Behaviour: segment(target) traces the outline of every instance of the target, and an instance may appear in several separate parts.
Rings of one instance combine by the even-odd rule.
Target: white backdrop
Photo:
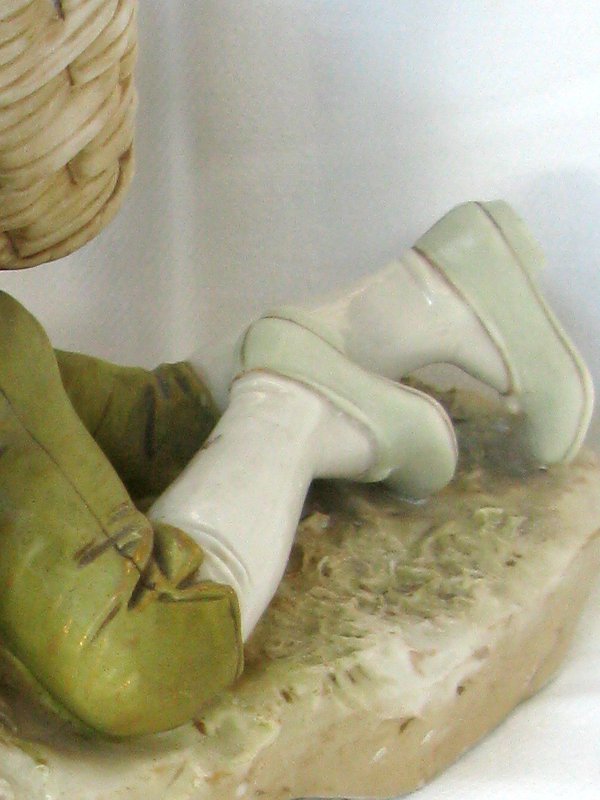
[[[600,387],[600,232],[600,7],[592,0],[419,0],[143,0],[141,11],[140,99],[137,179],[124,209],[112,227],[81,252],[55,265],[0,276],[0,285],[21,299],[42,319],[59,346],[89,351],[126,364],[178,359],[238,328],[274,302],[293,301],[333,288],[376,268],[407,246],[452,205],[467,199],[505,198],[521,212],[548,250],[549,266],[542,281],[557,310],[588,360]],[[425,798],[472,798],[528,800],[574,797],[597,800],[600,792],[600,685],[598,678],[600,624],[590,605],[586,630],[561,681],[516,714],[500,731],[421,796]]]

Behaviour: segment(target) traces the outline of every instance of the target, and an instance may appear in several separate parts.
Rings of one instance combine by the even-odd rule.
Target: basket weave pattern
[[[105,226],[117,210],[132,175],[132,145],[136,98],[132,75],[136,52],[136,22],[137,0],[0,0],[0,269],[23,268],[60,258],[86,243]]]

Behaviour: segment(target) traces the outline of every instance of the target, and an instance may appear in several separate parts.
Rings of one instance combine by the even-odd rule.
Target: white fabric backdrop
[[[180,358],[238,328],[274,302],[292,301],[342,285],[377,267],[407,246],[448,208],[465,199],[507,198],[526,218],[549,252],[549,267],[542,281],[558,312],[589,361],[600,387],[600,233],[600,9],[592,0],[480,0],[476,3],[453,0],[303,0],[143,0],[141,10],[140,99],[137,178],[124,210],[113,226],[83,251],[55,265],[0,276],[0,285],[22,299],[42,320],[59,346],[92,352],[121,362],[147,364]],[[498,732],[420,795],[423,800],[446,798],[505,800],[597,799],[600,794],[600,629],[597,593],[566,671],[549,690],[515,714]]]

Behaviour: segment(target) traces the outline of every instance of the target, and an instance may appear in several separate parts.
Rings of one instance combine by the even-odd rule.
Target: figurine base
[[[580,609],[600,567],[600,468],[594,455],[584,452],[573,465],[543,471],[531,468],[520,454],[512,420],[478,400],[450,395],[445,398],[460,436],[461,467],[452,485],[423,504],[407,504],[380,487],[322,483],[313,488],[281,588],[247,646],[247,670],[235,686],[207,708],[201,719],[172,733],[122,743],[85,740],[53,721],[35,715],[7,690],[4,711],[5,729],[0,746],[0,784],[17,800],[236,800],[329,796],[395,796],[417,788],[450,764],[549,680],[565,656]]]

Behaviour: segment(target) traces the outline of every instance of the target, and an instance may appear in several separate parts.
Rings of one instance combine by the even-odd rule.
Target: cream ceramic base
[[[398,501],[378,487],[321,484],[299,530],[284,582],[247,646],[247,669],[239,683],[210,706],[196,723],[174,732],[124,744],[82,740],[45,722],[34,722],[14,698],[7,696],[7,727],[0,750],[0,787],[11,800],[229,800],[310,796],[391,796],[413,789],[447,766],[550,678],[565,655],[578,612],[600,564],[600,468],[594,456],[583,452],[571,466],[530,471],[503,419],[483,413],[476,425],[464,422],[465,410],[454,408],[464,459],[454,483],[426,504],[415,506]]]

